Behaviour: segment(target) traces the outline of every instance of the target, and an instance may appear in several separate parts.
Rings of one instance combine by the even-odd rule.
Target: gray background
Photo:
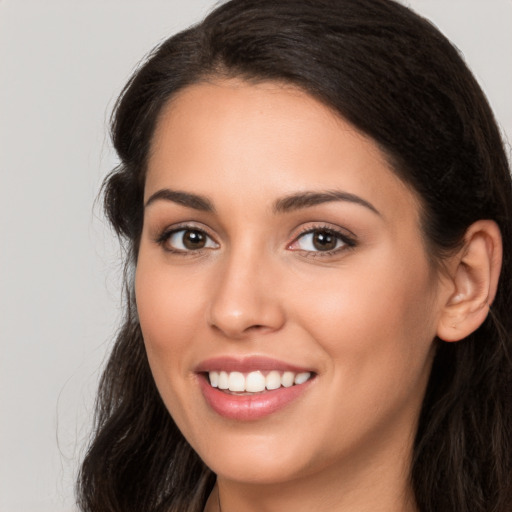
[[[201,18],[214,3],[210,0],[86,0],[0,0],[0,401],[0,512],[57,512],[73,510],[73,478],[89,432],[93,399],[98,376],[120,317],[120,253],[95,200],[102,178],[115,165],[106,130],[108,116],[117,94],[142,56],[161,39]],[[432,20],[462,51],[490,99],[503,131],[512,134],[512,65],[512,0],[403,0]]]

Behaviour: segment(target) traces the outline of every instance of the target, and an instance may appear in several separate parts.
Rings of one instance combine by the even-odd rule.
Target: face
[[[281,482],[334,469],[394,460],[412,440],[430,369],[440,304],[438,280],[426,254],[419,225],[419,207],[415,195],[393,173],[376,145],[318,101],[291,86],[224,81],[191,86],[181,92],[163,111],[153,139],[145,189],[145,215],[136,272],[136,298],[147,354],[156,384],[168,410],[191,445],[219,477],[246,482]]]

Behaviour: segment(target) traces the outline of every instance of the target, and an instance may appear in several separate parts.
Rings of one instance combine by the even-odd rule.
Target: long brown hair
[[[451,344],[436,340],[437,350],[423,406],[414,449],[411,480],[420,512],[503,512],[510,510],[512,481],[512,186],[507,159],[493,114],[481,90],[457,51],[431,23],[391,0],[232,0],[218,7],[203,22],[168,39],[150,54],[127,84],[116,105],[112,120],[112,141],[122,163],[104,181],[105,212],[127,248],[126,316],[100,383],[93,439],[80,471],[77,499],[83,512],[141,512],[201,511],[216,478],[185,441],[160,399],[147,362],[133,295],[133,276],[143,220],[143,196],[146,161],[156,123],[163,106],[179,89],[212,77],[236,76],[251,81],[274,80],[289,82],[312,94],[373,139],[387,156],[398,176],[415,189],[423,201],[422,226],[432,259],[438,261],[459,244],[467,228],[478,219],[494,219],[503,235],[504,257],[497,297],[485,323],[465,340]]]

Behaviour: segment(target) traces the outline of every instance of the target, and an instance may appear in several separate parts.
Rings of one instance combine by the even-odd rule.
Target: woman
[[[506,511],[511,507],[511,295],[512,185],[502,141],[486,99],[455,49],[430,23],[390,0],[234,0],[217,8],[200,24],[167,40],[150,55],[125,88],[113,114],[113,141],[122,163],[105,181],[105,211],[127,247],[127,315],[100,385],[95,437],[81,470],[79,489],[82,510],[155,511],[349,510],[416,511]]]

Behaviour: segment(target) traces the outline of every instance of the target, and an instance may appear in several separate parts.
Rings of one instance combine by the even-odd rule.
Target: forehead
[[[384,211],[393,210],[402,215],[406,209],[416,217],[419,202],[414,193],[395,174],[377,145],[331,109],[300,89],[289,85],[271,82],[251,84],[238,79],[201,83],[185,88],[168,103],[161,113],[152,142],[149,160],[145,194],[146,199],[160,187],[188,190],[204,195],[213,195],[245,204],[252,198],[273,200],[278,196],[299,191],[338,189],[372,198]]]

